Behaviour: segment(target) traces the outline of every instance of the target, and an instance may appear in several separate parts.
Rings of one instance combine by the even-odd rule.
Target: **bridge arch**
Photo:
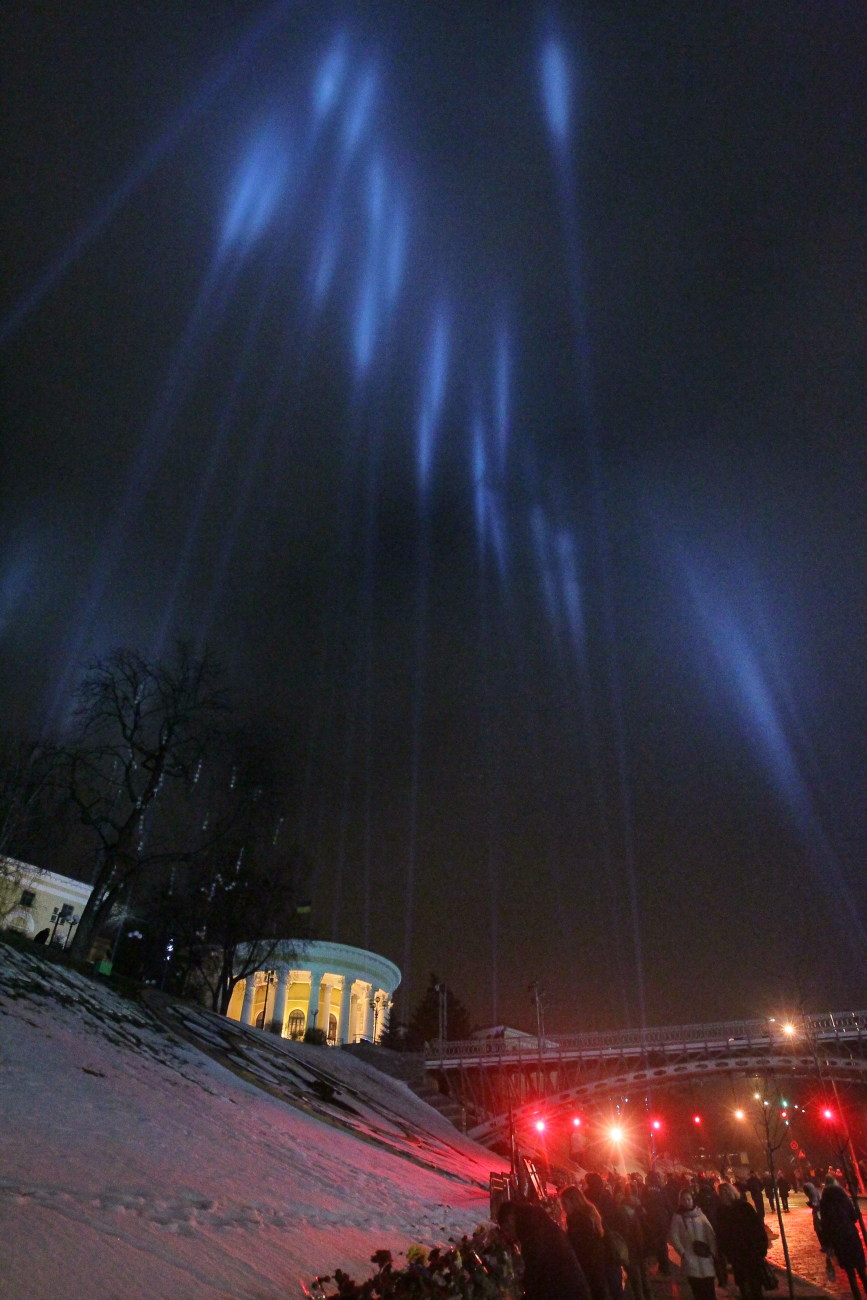
[[[543,1105],[546,1116],[552,1119],[578,1106],[584,1107],[601,1097],[624,1094],[652,1087],[655,1093],[686,1081],[736,1074],[743,1075],[778,1074],[793,1078],[817,1078],[816,1058],[762,1054],[733,1061],[722,1058],[673,1063],[659,1067],[618,1072],[594,1079],[585,1080],[561,1091],[489,1117],[468,1130],[468,1135],[483,1144],[504,1140],[512,1126],[519,1127],[531,1120]],[[822,1078],[827,1081],[867,1083],[867,1057],[839,1057],[822,1059]]]
[[[532,1115],[543,1101],[547,1113],[593,1102],[594,1098],[646,1089],[655,1091],[686,1081],[730,1075],[773,1074],[867,1083],[867,1011],[826,1013],[799,1017],[795,1024],[767,1019],[572,1035],[540,1039],[528,1035],[488,1037],[466,1042],[429,1044],[426,1054],[426,1069],[437,1078],[440,1088],[460,1100],[470,1121],[469,1133],[480,1141],[497,1141],[507,1131],[509,1122]]]

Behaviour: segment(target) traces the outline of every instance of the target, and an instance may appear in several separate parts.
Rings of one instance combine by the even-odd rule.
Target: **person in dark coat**
[[[717,1220],[717,1243],[720,1251],[731,1266],[742,1300],[762,1300],[762,1263],[767,1254],[768,1242],[764,1225],[753,1205],[740,1197],[735,1187],[724,1182],[719,1188],[719,1206]]]
[[[627,1262],[623,1256],[626,1246],[617,1228],[614,1198],[610,1188],[596,1171],[591,1171],[585,1178],[585,1189],[587,1197],[600,1213],[605,1233],[606,1278],[610,1295],[614,1300],[619,1300],[623,1293],[623,1268]]]
[[[789,1204],[789,1197],[792,1185],[790,1181],[782,1170],[777,1171],[776,1187],[778,1196],[784,1213],[789,1213],[790,1209]]]
[[[762,1181],[765,1195],[767,1198],[771,1213],[775,1212],[776,1206],[775,1196],[776,1192],[776,1184],[774,1174],[770,1171],[765,1171]]]
[[[666,1276],[670,1275],[670,1263],[668,1251],[668,1233],[672,1214],[663,1188],[660,1174],[656,1171],[651,1171],[642,1190],[642,1199],[644,1207],[649,1249],[656,1257],[659,1275]]]
[[[804,1181],[803,1190],[811,1212],[814,1231],[826,1260],[826,1276],[829,1281],[835,1281],[832,1247],[822,1231],[820,1207],[822,1180],[819,1174],[812,1174]]]
[[[857,1279],[859,1277],[867,1297],[867,1271],[865,1267],[865,1254],[857,1226],[857,1213],[850,1197],[833,1176],[827,1176],[821,1196],[819,1209],[823,1236],[833,1250],[839,1264],[846,1272],[854,1300],[859,1300]]]
[[[540,1206],[505,1201],[499,1208],[498,1223],[504,1234],[519,1246],[523,1265],[523,1294],[526,1300],[593,1300],[586,1279],[566,1234]]]
[[[617,1228],[627,1245],[627,1279],[634,1300],[651,1300],[651,1293],[646,1269],[645,1252],[645,1220],[644,1211],[634,1186],[622,1180],[615,1190],[615,1220]]]
[[[579,1187],[570,1184],[561,1190],[560,1199],[566,1218],[566,1232],[587,1281],[593,1300],[606,1300],[608,1293],[606,1277],[606,1258],[604,1238],[605,1232],[600,1213]]]
[[[719,1205],[719,1198],[717,1190],[712,1181],[701,1174],[697,1180],[696,1189],[694,1193],[694,1202],[709,1220],[712,1226],[716,1229],[716,1222]]]
[[[751,1170],[748,1178],[746,1181],[746,1186],[760,1219],[764,1220],[765,1211],[762,1180],[754,1170]]]

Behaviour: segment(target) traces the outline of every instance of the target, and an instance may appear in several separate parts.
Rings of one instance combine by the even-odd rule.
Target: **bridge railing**
[[[806,1043],[867,1037],[867,1011],[824,1013],[798,1017],[789,1032],[782,1021],[763,1019],[718,1022],[617,1031],[597,1031],[543,1038],[541,1042],[534,1036],[480,1038],[461,1041],[434,1041],[426,1045],[425,1055],[429,1064],[464,1061],[484,1062],[506,1058],[530,1061],[540,1058],[590,1056],[668,1051],[696,1046],[730,1048],[762,1046],[782,1042],[801,1047]]]

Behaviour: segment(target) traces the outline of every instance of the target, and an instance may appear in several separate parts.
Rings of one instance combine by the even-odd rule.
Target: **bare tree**
[[[200,846],[199,827],[191,827],[163,815],[175,795],[193,787],[205,755],[224,727],[227,707],[220,685],[220,673],[209,656],[196,657],[180,642],[169,660],[151,663],[132,650],[120,649],[90,665],[78,692],[74,736],[63,752],[66,789],[84,827],[96,838],[98,855],[93,890],[71,944],[72,954],[85,957],[113,907],[134,884],[169,861],[182,861]]]
[[[182,864],[173,864],[167,884],[151,913],[161,932],[164,952],[171,951],[174,987],[199,986],[213,1008],[225,1014],[236,984],[256,971],[267,967],[279,945],[287,939],[307,937],[300,932],[309,908],[302,902],[304,878],[300,855],[286,842],[285,781],[273,764],[274,747],[259,736],[236,732],[204,765],[191,802],[203,837],[198,851]]]

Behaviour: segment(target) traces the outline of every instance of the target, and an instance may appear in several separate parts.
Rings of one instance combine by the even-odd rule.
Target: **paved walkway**
[[[791,1196],[790,1213],[784,1216],[784,1224],[794,1278],[795,1297],[808,1297],[813,1300],[831,1297],[835,1300],[852,1300],[847,1276],[837,1267],[835,1282],[826,1280],[825,1260],[813,1230],[811,1214],[803,1196]],[[677,1264],[672,1262],[672,1274],[668,1277],[659,1276],[654,1265],[647,1267],[654,1300],[692,1300],[687,1280],[680,1272]],[[777,1237],[769,1248],[768,1261],[779,1271],[779,1290],[766,1293],[767,1300],[788,1300],[784,1253],[781,1239]],[[739,1300],[739,1293],[732,1280],[727,1288],[717,1287],[717,1300]],[[779,1233],[776,1212],[767,1212],[765,1222],[774,1232]],[[627,1289],[627,1300],[631,1300]]]
[[[811,1213],[803,1196],[790,1196],[790,1213],[782,1215],[793,1273],[804,1282],[812,1284],[814,1294],[821,1293],[832,1296],[837,1300],[851,1300],[851,1292],[846,1274],[837,1267],[835,1281],[826,1280],[825,1258],[821,1251],[813,1229]],[[785,1268],[784,1254],[781,1240],[777,1237],[770,1247],[768,1258],[773,1265],[781,1269]],[[765,1223],[775,1232],[779,1231],[776,1212],[767,1212]],[[806,1287],[796,1284],[796,1293],[808,1294]],[[786,1283],[784,1273],[780,1283],[784,1300]],[[779,1297],[780,1292],[770,1293]]]

